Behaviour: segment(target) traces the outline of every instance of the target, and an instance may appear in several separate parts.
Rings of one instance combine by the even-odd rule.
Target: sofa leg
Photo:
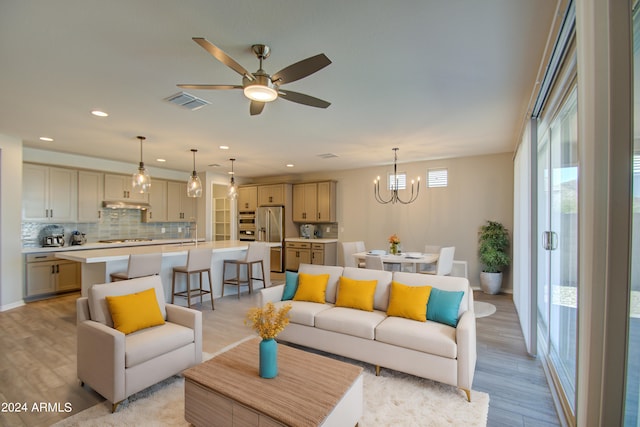
[[[375,366],[376,376],[380,376],[380,369],[381,369],[379,365],[377,365]]]
[[[468,402],[471,402],[471,390],[463,388],[459,388],[465,392]]]
[[[120,402],[112,403],[112,413],[115,413],[117,409],[117,408],[120,404],[121,402],[122,404],[122,401],[118,401]]]

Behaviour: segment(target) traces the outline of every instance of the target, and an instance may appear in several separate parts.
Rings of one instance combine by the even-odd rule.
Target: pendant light
[[[202,196],[202,185],[200,179],[196,173],[195,156],[197,149],[190,149],[193,154],[193,171],[187,184],[187,196],[194,198]]]
[[[143,136],[136,136],[140,141],[140,160],[139,167],[137,173],[133,174],[132,179],[132,191],[139,193],[146,193],[149,191],[151,184],[151,180],[150,176],[144,166],[143,159],[142,143],[146,138]]]
[[[411,196],[406,202],[399,197],[399,180],[397,172],[397,152],[400,148],[393,148],[394,153],[393,174],[392,176],[394,181],[391,186],[391,193],[388,199],[384,199],[380,194],[380,177],[374,180],[374,195],[377,202],[382,204],[386,204],[390,203],[394,204],[398,203],[405,204],[409,204],[413,202],[417,199],[419,193],[420,177],[417,178],[417,186],[414,193],[414,181],[411,182]]]
[[[237,186],[235,182],[234,174],[233,163],[236,159],[234,158],[230,158],[231,164],[231,169],[230,176],[231,174],[230,182],[228,186],[227,198],[232,199],[232,200],[237,198]]]

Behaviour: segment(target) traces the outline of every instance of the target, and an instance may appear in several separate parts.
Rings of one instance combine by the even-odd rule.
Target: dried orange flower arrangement
[[[288,314],[292,307],[291,304],[285,304],[277,311],[273,303],[269,302],[263,306],[265,307],[255,307],[248,310],[246,317],[245,324],[249,324],[252,328],[263,339],[274,339],[289,323],[289,318]]]

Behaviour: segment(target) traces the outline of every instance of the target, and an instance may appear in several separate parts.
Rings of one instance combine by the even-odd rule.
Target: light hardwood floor
[[[45,426],[104,401],[101,397],[86,387],[80,387],[76,375],[76,352],[75,301],[79,294],[75,293],[44,301],[34,302],[16,309],[0,313],[0,403],[26,403],[29,411],[21,413],[0,412],[0,426]],[[526,354],[511,295],[491,296],[476,292],[476,299],[493,303],[498,309],[491,317],[477,319],[478,359],[473,389],[490,393],[490,402],[488,426],[544,426],[559,425],[539,360],[531,358]],[[203,351],[213,353],[250,334],[251,330],[243,322],[245,311],[254,304],[251,297],[245,294],[238,300],[234,295],[215,300],[215,312],[205,303],[203,311]],[[72,412],[32,412],[33,403],[59,403],[63,411],[65,403],[71,403]]]

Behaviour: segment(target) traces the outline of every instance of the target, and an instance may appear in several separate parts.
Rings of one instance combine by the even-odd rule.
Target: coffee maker
[[[312,224],[302,224],[300,227],[300,234],[302,238],[308,239],[315,238],[315,232],[316,226]]]

